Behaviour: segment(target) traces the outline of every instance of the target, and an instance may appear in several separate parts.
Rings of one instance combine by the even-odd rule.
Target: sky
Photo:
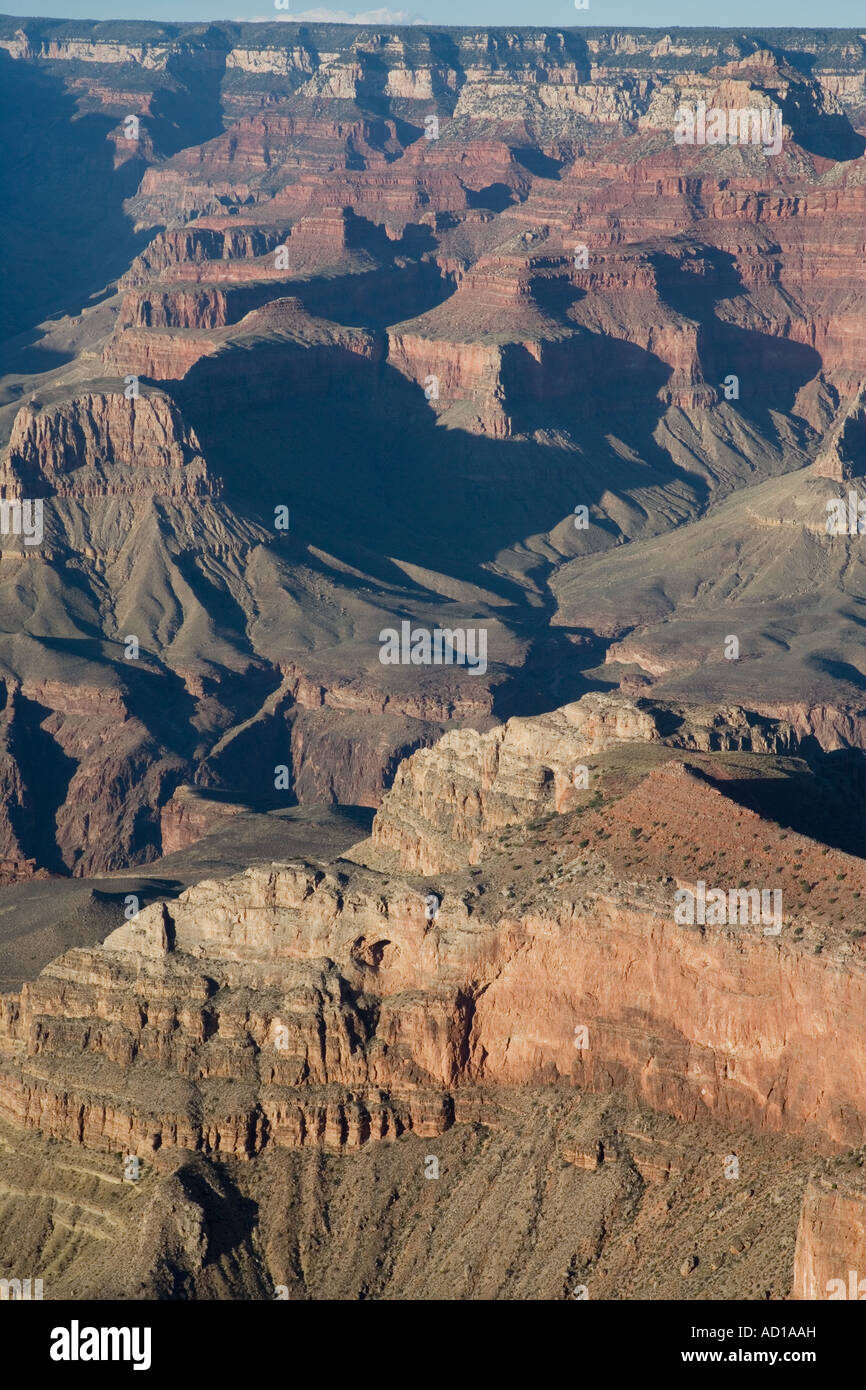
[[[436,25],[578,25],[649,28],[676,26],[764,28],[775,27],[851,27],[866,33],[866,8],[862,0],[826,0],[819,6],[799,0],[681,0],[589,0],[587,9],[576,10],[573,0],[399,0],[381,9],[374,0],[367,7],[342,0],[348,8],[314,8],[315,0],[289,0],[289,11],[275,9],[276,0],[148,0],[147,5],[130,0],[34,0],[35,10],[14,9],[7,12],[73,19],[138,19],[199,22],[211,19],[311,19],[389,24],[420,22]]]

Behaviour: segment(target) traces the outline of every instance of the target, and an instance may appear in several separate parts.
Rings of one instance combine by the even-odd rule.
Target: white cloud
[[[407,11],[392,11],[385,8],[354,13],[323,8],[317,8],[293,13],[283,11],[267,16],[241,17],[233,22],[251,23],[294,22],[367,24],[384,25],[410,25],[427,23],[427,21]]]

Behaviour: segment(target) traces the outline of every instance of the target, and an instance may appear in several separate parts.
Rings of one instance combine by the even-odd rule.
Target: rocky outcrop
[[[34,401],[18,410],[12,429],[3,482],[7,492],[13,488],[29,496],[81,497],[132,494],[186,497],[214,495],[217,489],[209,474],[195,434],[184,422],[175,404],[167,396],[150,392],[139,394],[137,383],[110,394],[88,394],[47,405]]]
[[[160,835],[162,854],[167,855],[187,848],[244,810],[243,804],[218,798],[204,796],[193,787],[179,787],[160,810]]]
[[[362,996],[361,980],[379,968],[389,943],[380,939],[381,915],[373,903],[344,904],[338,880],[300,866],[277,873],[241,876],[239,904],[248,888],[253,895],[242,911],[252,911],[261,926],[241,929],[247,944],[239,953],[228,939],[222,986],[211,973],[223,953],[217,922],[196,946],[188,933],[184,908],[157,907],[109,938],[104,955],[68,954],[52,982],[44,978],[39,999],[23,997],[11,1025],[12,1041],[22,1043],[38,1013],[36,1048],[46,1062],[58,1047],[78,1051],[92,1084],[107,1067],[116,1080],[113,1098],[94,1092],[91,1102],[59,1101],[54,1084],[45,1076],[35,1084],[20,1071],[4,1111],[17,1121],[72,1137],[70,1122],[78,1114],[78,1141],[101,1148],[131,1143],[141,1152],[170,1144],[249,1156],[266,1142],[294,1145],[306,1142],[357,1145],[372,1137],[394,1136],[407,1127],[433,1133],[449,1124],[450,1106],[442,1088],[454,1073],[460,1040],[452,1015],[462,1016],[456,989],[442,988],[440,1003],[424,1000],[426,1044],[413,1057],[401,1041],[411,1015],[384,1005],[375,1031]],[[310,895],[332,925],[352,931],[345,976],[304,950],[293,965],[285,949],[276,951],[270,903],[285,927]],[[164,1115],[142,1109],[130,1132],[123,1094],[130,1065],[141,1076],[143,1097],[150,1084],[174,1098]],[[80,1031],[74,1021],[94,985],[106,999],[107,1015],[99,1028]],[[215,1106],[202,1131],[188,1107],[199,1081],[214,1092]],[[405,892],[393,910],[408,926],[412,902]],[[202,950],[208,961],[203,973],[194,960]],[[225,1113],[223,1092],[231,1094],[230,1114]],[[255,1005],[248,990],[261,991]],[[385,1087],[397,1092],[392,1103]],[[46,1016],[57,1010],[55,1025]]]
[[[160,231],[137,257],[119,281],[121,288],[129,289],[147,284],[155,280],[187,280],[193,277],[196,268],[206,269],[209,274],[224,268],[239,276],[249,260],[263,257],[281,243],[279,230],[259,227],[255,225],[245,226],[217,220],[216,224],[201,219],[190,227]]]
[[[589,851],[531,903],[496,906],[483,887],[446,889],[431,921],[422,887],[357,870],[347,873],[296,863],[249,871],[226,882],[199,884],[171,904],[150,906],[94,951],[70,951],[5,1003],[0,1108],[15,1123],[96,1148],[130,1147],[141,1154],[172,1145],[249,1158],[266,1146],[357,1146],[410,1129],[431,1135],[450,1127],[465,1086],[530,1086],[558,1079],[596,1090],[619,1084],[658,1109],[692,1120],[705,1113],[735,1124],[801,1135],[824,1149],[856,1143],[866,1120],[866,1064],[860,1027],[866,982],[862,963],[835,941],[816,956],[807,942],[768,936],[755,926],[691,929],[674,922],[672,890],[646,879],[627,888]],[[859,861],[843,858],[846,876],[866,887]]]
[[[495,438],[506,438],[512,431],[502,403],[504,393],[501,380],[503,353],[499,347],[465,343],[461,344],[430,340],[411,334],[397,332],[389,335],[388,363],[424,391],[434,410],[452,406],[458,402],[469,402],[472,407],[472,424],[477,431]]]
[[[153,381],[169,381],[181,379],[203,358],[216,353],[219,345],[207,331],[187,331],[127,326],[109,338],[103,351],[103,365],[107,372],[148,378]],[[165,318],[180,319],[185,315],[179,300],[173,292],[164,301]],[[135,318],[138,312],[136,305],[140,302],[153,302],[149,294],[144,301],[134,300],[131,305],[125,296],[125,311]],[[202,313],[202,299],[195,295],[192,312],[197,316]],[[211,305],[222,303],[217,299],[210,299]]]
[[[844,411],[840,423],[832,433],[828,444],[814,461],[813,470],[817,476],[830,478],[838,482],[849,481],[866,476],[866,396],[859,394],[853,405]]]
[[[142,1153],[173,1145],[248,1158],[267,1146],[364,1145],[370,1138],[447,1130],[474,1087],[528,1087],[556,1082],[602,1091],[614,1085],[683,1120],[711,1114],[724,1123],[793,1134],[826,1151],[858,1142],[866,1119],[866,1059],[860,1025],[866,987],[860,931],[846,934],[838,924],[858,921],[866,883],[862,860],[781,829],[727,795],[724,782],[664,756],[665,710],[592,695],[552,716],[514,721],[488,735],[449,735],[450,781],[433,783],[411,844],[405,819],[397,843],[402,871],[291,862],[253,868],[226,881],[202,883],[120,925],[99,949],[70,951],[4,1004],[0,1109],[17,1123],[100,1149],[125,1144]],[[631,762],[649,749],[652,770],[610,804],[567,779],[576,758],[621,757],[628,748]],[[380,811],[368,854],[395,848],[393,808],[442,753],[416,752]],[[676,911],[684,889],[696,896],[708,879],[736,895],[736,910],[721,925]],[[430,865],[420,846],[451,841],[469,848],[482,865],[469,876],[447,877],[455,859]],[[522,826],[519,858],[506,840],[508,827]],[[767,917],[760,891],[772,884],[773,912]],[[688,737],[702,738],[697,718]]]
[[[137,713],[134,690],[119,685],[68,684],[57,680],[32,680],[20,683],[9,679],[3,684],[3,743],[0,770],[6,788],[4,824],[0,852],[7,861],[7,881],[33,877],[37,870],[84,876],[119,868],[135,860],[154,858],[159,850],[159,808],[182,779],[187,764],[181,756],[153,737]]]
[[[419,751],[400,766],[374,823],[373,842],[378,849],[398,854],[400,863],[427,874],[480,862],[490,842],[503,828],[574,808],[588,785],[587,761],[613,746],[637,742],[664,743],[675,749],[786,751],[796,745],[789,727],[736,708],[724,711],[670,709],[647,700],[590,694],[578,702],[534,719],[513,719],[486,734],[471,729],[449,732],[432,749]]]
[[[610,1229],[612,1189],[625,1231],[656,1228],[654,1187],[670,1212],[679,1183],[708,1207],[674,1268],[700,1269],[694,1289],[728,1289],[741,1257],[782,1222],[791,1240],[772,1265],[779,1297],[792,1285],[795,1298],[860,1297],[864,1199],[851,1156],[831,1159],[806,1190],[793,1254],[794,1221],[806,1164],[860,1144],[866,1119],[866,1057],[861,1026],[866,980],[859,920],[866,894],[863,860],[779,827],[728,794],[756,747],[776,751],[791,733],[736,708],[714,723],[706,711],[672,711],[651,701],[593,694],[549,716],[511,721],[485,735],[455,733],[408,761],[409,784],[429,791],[414,825],[418,839],[484,846],[473,871],[417,875],[421,858],[404,825],[400,871],[362,868],[363,845],[333,866],[296,860],[260,865],[226,879],[205,881],[118,924],[100,947],[70,949],[15,993],[0,997],[0,1118],[15,1134],[46,1137],[102,1155],[137,1153],[149,1174],[211,1159],[251,1170],[294,1153],[380,1150],[377,1141],[424,1139],[424,1154],[450,1153],[478,1125],[512,1143],[523,1130],[516,1113],[550,1099],[556,1168],[610,1183],[605,1240],[581,1256],[598,1298],[629,1287]],[[760,920],[678,921],[675,892],[704,879],[727,887],[779,884],[779,932]],[[748,1174],[749,1222],[740,1235],[736,1192],[722,1220],[715,1170],[731,1160],[725,1130],[741,1134],[734,1147]],[[176,792],[163,818],[177,850],[208,826],[193,826],[200,797]],[[615,1123],[591,1098],[614,1093],[680,1123],[664,1137],[659,1119]],[[566,776],[578,757],[614,770],[602,796]],[[762,1158],[783,1141],[800,1147],[778,1152],[767,1192]],[[637,1292],[659,1252],[645,1237]],[[699,766],[671,758],[666,744],[678,738]],[[314,694],[295,673],[289,683],[310,710]],[[264,1206],[260,1238],[271,1252],[270,1208]],[[399,775],[388,800],[405,803],[407,782]],[[652,1270],[653,1288],[667,1287],[665,1266]],[[379,830],[366,848],[394,850]],[[639,1174],[640,1188],[618,1189],[628,1173]],[[152,1232],[155,1252],[177,1237]],[[188,1241],[177,1258],[197,1264]],[[704,1177],[695,1185],[695,1145]]]
[[[181,329],[204,330],[219,328],[238,321],[251,311],[274,297],[273,287],[252,285],[226,289],[218,287],[161,290],[157,292],[146,290],[129,292],[124,296],[118,326],[124,333],[127,328]],[[119,360],[115,352],[106,356],[106,366]],[[123,352],[127,346],[124,340],[116,346]],[[174,374],[184,376],[184,370]]]
[[[802,1300],[861,1301],[866,1297],[866,1193],[861,1175],[834,1169],[831,1173],[811,1183],[804,1196],[796,1244],[793,1289],[793,1298]]]

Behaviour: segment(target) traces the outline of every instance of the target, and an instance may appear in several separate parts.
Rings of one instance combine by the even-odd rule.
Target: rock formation
[[[509,722],[502,737],[472,735],[479,745],[499,745],[498,772],[487,758],[463,759],[463,803],[477,806],[476,818],[458,822],[447,796],[429,797],[415,847],[395,806],[410,800],[413,778],[398,775],[369,840],[333,867],[300,862],[264,865],[143,909],[94,948],[70,950],[1,1004],[0,1111],[6,1122],[103,1153],[132,1152],[149,1163],[176,1150],[257,1163],[273,1149],[355,1150],[408,1133],[432,1139],[496,1113],[497,1097],[514,1091],[619,1092],[682,1121],[789,1136],[814,1153],[841,1154],[859,1144],[866,1118],[866,1063],[860,1027],[866,983],[858,922],[866,881],[861,859],[781,828],[742,802],[739,787],[772,753],[743,751],[743,735],[712,748],[699,712],[669,733],[659,711],[589,695],[553,716]],[[835,1263],[856,1257],[850,1225],[811,1187],[800,1218],[794,1296],[812,1297]],[[761,916],[717,925],[677,922],[674,894],[704,876],[727,890],[773,881],[780,890],[778,926]],[[471,873],[444,864],[418,878],[419,844],[437,843],[485,844]],[[596,788],[556,798],[554,772],[579,754],[592,764]],[[456,734],[401,768],[434,760],[448,767]],[[551,775],[528,784],[524,771],[541,757]],[[600,1161],[578,1148],[567,1160],[588,1171]],[[397,820],[404,828],[397,856],[386,829]],[[856,1181],[847,1178],[851,1211],[862,1210]],[[360,867],[385,853],[393,868]],[[686,765],[670,746],[695,748]],[[424,899],[435,883],[436,906],[429,914]]]
[[[606,653],[626,689],[684,666],[642,636],[643,617],[613,626],[585,600],[562,602],[574,565],[692,522],[711,501],[819,458],[817,473],[852,477],[856,399],[863,377],[858,289],[862,214],[861,47],[792,31],[784,54],[749,36],[559,30],[466,32],[447,42],[423,26],[386,33],[289,24],[121,27],[6,20],[0,27],[5,66],[23,107],[40,81],[74,97],[81,111],[112,118],[113,184],[99,183],[118,296],[42,334],[64,365],[13,377],[1,481],[6,497],[45,499],[45,542],[36,550],[9,536],[7,632],[27,633],[1,654],[12,681],[76,683],[49,612],[58,569],[71,559],[81,578],[74,629],[99,635],[88,655],[93,685],[125,689],[129,673],[119,640],[134,634],[171,709],[171,734],[137,701],[155,758],[175,757],[183,779],[236,796],[260,796],[285,764],[290,799],[379,803],[402,757],[453,728],[462,734],[582,693],[583,672]],[[424,627],[483,626],[490,642],[489,674],[389,669],[379,663],[379,633],[408,615]],[[782,149],[675,143],[676,110],[697,103],[782,114]],[[102,245],[92,225],[66,258],[83,302],[105,283],[87,259]],[[79,126],[61,126],[65,164],[82,169],[84,201],[101,152]],[[798,695],[793,678],[762,707],[755,687],[723,701],[784,722]],[[819,702],[833,709],[834,740],[859,721],[850,689],[828,680]],[[149,803],[132,858],[158,854],[162,801]],[[49,276],[10,300],[20,326],[36,326],[25,305],[61,293]],[[23,831],[9,838],[9,859],[45,865],[46,847]],[[85,864],[93,850],[57,829],[51,862]],[[327,693],[310,701],[287,692],[287,673]],[[56,199],[63,161],[36,158]],[[263,763],[253,769],[246,753],[254,734],[265,734]],[[22,607],[18,567],[26,563],[33,600]],[[46,152],[57,148],[57,121],[45,130]],[[81,775],[111,782],[105,764]],[[36,244],[54,233],[35,218]],[[820,464],[841,448],[845,464]]]
[[[863,570],[854,529],[830,534],[826,508],[864,475],[863,254],[866,40],[855,32],[786,30],[779,40],[731,30],[467,29],[298,23],[119,24],[6,17],[0,23],[10,147],[22,150],[32,181],[9,194],[0,415],[0,881],[12,907],[48,884],[148,867],[149,905],[128,914],[100,887],[113,929],[40,921],[57,950],[17,951],[0,1019],[0,1199],[74,1291],[168,1297],[374,1296],[563,1297],[590,1278],[599,1296],[818,1297],[863,1264],[864,986]],[[280,846],[281,816],[325,805],[376,810],[370,836],[309,854]],[[405,1196],[430,1154],[472,1168],[446,1217]],[[751,1168],[749,1218],[710,1176],[734,1142]],[[737,117],[742,139],[679,139],[683,109]],[[491,1195],[501,1185],[542,1255],[517,1259]],[[144,1161],[140,1223],[111,1166],[124,1152]],[[357,1258],[343,1274],[320,1265],[329,1221]],[[263,847],[240,873],[219,848],[260,828]],[[721,892],[726,920],[676,912]],[[662,1247],[665,1202],[674,1210],[675,1267]],[[105,1250],[121,1233],[135,1254],[128,1272]],[[301,1197],[289,1214],[276,1198],[290,1174]],[[385,659],[388,632],[408,633],[399,662]],[[211,1257],[213,1222],[227,1230],[225,1260]],[[38,538],[22,529],[23,506],[39,506]],[[58,245],[57,207],[76,213]],[[429,1262],[411,1225],[430,1226]],[[547,1173],[534,1198],[520,1183]]]

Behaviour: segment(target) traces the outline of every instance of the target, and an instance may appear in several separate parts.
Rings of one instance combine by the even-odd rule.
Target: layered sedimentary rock
[[[786,1135],[801,1176],[785,1188],[791,1207],[790,1254],[772,1267],[777,1296],[830,1297],[861,1258],[862,1191],[847,1159],[836,1159],[808,1186],[793,1244],[798,1194],[816,1154],[856,1149],[866,1123],[866,1061],[860,1028],[866,984],[860,929],[866,882],[862,859],[781,827],[744,803],[744,782],[791,763],[792,732],[734,708],[715,726],[702,709],[667,711],[649,702],[591,696],[548,717],[510,721],[455,757],[456,734],[402,766],[370,839],[334,866],[298,861],[264,864],[146,908],[118,927],[99,947],[69,951],[0,1003],[0,1113],[16,1132],[32,1131],[106,1155],[132,1152],[167,1172],[188,1163],[190,1150],[220,1165],[239,1160],[250,1169],[296,1151],[364,1153],[379,1142],[415,1135],[434,1155],[465,1143],[479,1121],[513,1144],[522,1131],[514,1108],[549,1099],[559,1116],[583,1114],[591,1093],[626,1092],[640,1104],[696,1127],[685,1151],[648,1137],[647,1127],[556,1121],[558,1159],[576,1173],[636,1173],[641,1205],[652,1224],[652,1186],[666,1184],[668,1211],[695,1144],[721,1146],[705,1171],[729,1161],[723,1132],[761,1135],[762,1156],[749,1159],[750,1225],[734,1243],[735,1212],[724,1217],[725,1251],[711,1249],[721,1193],[707,1196],[695,1289],[726,1288],[741,1254],[775,1228],[779,1200],[759,1175],[768,1150]],[[699,893],[703,879],[746,903],[753,885],[778,884],[778,916],[682,919],[674,909],[683,889]],[[449,842],[473,849],[474,869],[418,874],[423,846]],[[584,1266],[599,1298],[625,1287],[614,1251],[597,1247]],[[592,784],[575,787],[564,774],[580,756],[592,767]],[[182,835],[184,797],[175,796],[172,826]],[[746,1164],[752,1137],[733,1147]],[[428,791],[420,820],[415,787]],[[694,1202],[695,1177],[683,1177]]]
[[[518,859],[492,835],[476,877],[425,879],[350,866],[274,865],[188,890],[176,901],[147,908],[109,937],[100,949],[70,951],[4,1004],[2,1106],[9,1119],[98,1149],[127,1144],[142,1154],[170,1145],[249,1157],[270,1145],[358,1145],[405,1131],[435,1134],[472,1115],[478,1088],[559,1082],[602,1090],[614,1084],[683,1119],[715,1114],[725,1122],[800,1135],[824,1150],[857,1143],[865,1122],[866,1064],[859,1024],[866,984],[859,935],[845,935],[838,922],[856,920],[866,881],[861,859],[785,831],[728,798],[724,784],[666,758],[657,730],[631,706],[606,707],[588,697],[582,719],[542,720],[521,739],[525,769],[533,737],[548,764],[625,749],[654,751],[655,769],[609,807],[595,799],[523,833]],[[677,916],[676,903],[709,872],[738,905],[724,925]],[[520,783],[519,758],[503,771],[512,825],[554,808]],[[470,840],[478,824],[457,822],[445,809],[438,825],[443,838]],[[474,771],[474,796],[495,825],[496,796],[481,800],[485,771]],[[772,916],[767,915],[756,884],[778,884]],[[415,870],[426,828],[400,858]],[[544,870],[525,869],[536,848],[546,855]],[[399,775],[389,804],[407,794]]]
[[[309,1299],[574,1299],[584,1288],[592,1298],[785,1298],[808,1160],[788,1141],[757,1141],[741,1132],[734,1141],[749,1186],[723,1178],[731,1136],[708,1124],[699,1132],[614,1096],[600,1099],[544,1089],[537,1093],[508,1091],[486,1101],[483,1124],[458,1125],[434,1140],[406,1135],[401,1143],[369,1145],[351,1155],[271,1148],[253,1163],[170,1150],[139,1162],[138,1181],[122,1180],[127,1163],[117,1154],[86,1153],[2,1122],[0,1154],[0,1270],[11,1279],[39,1270],[44,1298]],[[439,1181],[424,1180],[435,1159]]]
[[[89,394],[45,406],[35,401],[21,408],[13,423],[3,485],[29,496],[85,497],[156,491],[169,496],[210,496],[218,490],[209,476],[195,433],[187,426],[171,399],[158,393],[138,394],[138,388],[119,386],[113,394]]]
[[[122,868],[142,843],[158,844],[160,806],[183,778],[187,765],[169,743],[155,741],[137,711],[135,681],[110,687],[83,682],[71,685],[59,680],[17,682],[7,679],[3,686],[3,742],[0,762],[7,791],[0,854],[16,863],[13,878],[30,878],[39,870],[85,875],[103,868]]]
[[[223,800],[205,799],[192,788],[180,787],[161,809],[160,822],[160,837],[163,854],[168,855],[195,843],[242,811],[243,805]]]
[[[39,1194],[42,1135],[99,1153],[96,1174],[49,1188],[87,1249],[132,1228],[127,1204],[93,1200],[119,1150],[140,1154],[151,1180],[128,1295],[269,1297],[275,1278],[297,1295],[459,1290],[467,1296],[570,1296],[575,1279],[597,1279],[592,1295],[784,1296],[819,1297],[863,1265],[861,1185],[854,1170],[864,1128],[862,787],[852,756],[866,745],[857,632],[866,587],[853,533],[827,535],[826,505],[863,474],[863,37],[786,30],[784,44],[733,31],[468,30],[320,25],[104,25],[2,20],[0,58],[33,187],[11,203],[10,379],[2,408],[4,501],[45,500],[44,539],[1,538],[0,881],[100,872],[218,842],[262,807],[338,801],[379,808],[371,838],[335,864],[271,858],[146,909],[98,945],[69,950],[0,1004],[0,1106]],[[468,1183],[433,1232],[434,1256],[389,1234],[378,1262],[360,1247],[343,1282],[316,1266],[344,1201],[364,1231],[389,1227],[431,1144]],[[383,634],[402,625],[484,633],[490,670],[382,661]],[[547,1255],[537,1267],[506,1243],[451,1267],[467,1231],[508,1226],[479,1189],[506,1193]],[[678,143],[679,108],[699,106],[770,122],[770,140]],[[750,1158],[750,1220],[712,1184],[738,1126]],[[632,1257],[688,1191],[676,1262]],[[271,1171],[310,1194],[302,1240],[268,1194]],[[233,1211],[232,1257],[214,1273],[207,1227]],[[263,1215],[256,1239],[244,1227],[222,1164]],[[729,920],[674,909],[721,890]],[[57,257],[56,208],[74,198],[79,212]],[[520,1182],[536,1170],[554,1174],[543,1195],[522,1201]],[[350,1149],[357,1165],[331,1184],[327,1157]],[[765,1253],[776,1219],[784,1228],[783,1253]]]
[[[613,696],[587,695],[581,701],[535,719],[514,719],[487,733],[466,730],[447,734],[433,749],[419,751],[402,764],[374,822],[373,841],[378,849],[396,852],[404,865],[430,874],[480,861],[492,837],[505,827],[575,807],[589,783],[588,760],[618,744],[642,741],[695,750],[775,752],[794,751],[797,742],[791,728],[738,708],[721,711],[694,709],[681,711]]]
[[[40,120],[19,132],[43,181],[11,226],[29,218],[37,254],[15,254],[14,316],[19,331],[75,294],[86,308],[44,331],[52,370],[10,385],[5,491],[53,500],[39,553],[9,538],[7,605],[5,667],[22,682],[65,660],[68,623],[50,615],[57,566],[73,560],[82,594],[69,617],[77,641],[100,638],[98,686],[125,682],[117,640],[132,633],[149,653],[164,695],[136,704],[155,749],[170,746],[186,782],[255,797],[287,766],[290,798],[379,802],[403,756],[457,725],[479,728],[580,694],[582,670],[603,660],[629,690],[679,672],[697,684],[716,646],[716,631],[658,642],[643,624],[680,600],[658,583],[648,604],[638,575],[611,615],[586,587],[605,552],[629,573],[622,545],[690,526],[710,502],[834,453],[835,430],[862,388],[862,41],[790,31],[782,51],[751,35],[555,29],[478,32],[303,25],[113,26],[8,20],[0,24],[3,66],[22,111],[38,88]],[[826,746],[862,741],[854,691],[829,639],[807,660],[823,682],[803,713],[798,668],[762,704],[730,666],[719,700],[796,726]],[[382,666],[379,634],[408,616],[427,627],[483,627],[490,641],[490,675]],[[697,106],[780,117],[780,146],[676,142],[678,109]],[[53,206],[70,194],[70,170],[79,170],[76,203],[95,212],[55,275]],[[329,696],[266,703],[291,671]],[[33,834],[9,835],[9,859],[39,861]],[[152,857],[161,805],[150,805],[137,856]],[[112,784],[94,743],[87,776]],[[846,457],[857,449],[855,422],[838,435]],[[62,842],[53,861],[79,858],[84,846]],[[839,568],[826,589],[826,609],[838,608]],[[110,275],[120,298],[92,303]],[[152,714],[171,707],[170,738]],[[27,560],[34,599],[15,573]],[[726,547],[718,590],[730,584]],[[132,537],[147,557],[133,564]]]
[[[863,1271],[866,1266],[866,1195],[861,1175],[835,1172],[809,1185],[805,1194],[798,1231],[795,1258],[793,1298],[805,1300],[862,1301],[866,1295]]]

